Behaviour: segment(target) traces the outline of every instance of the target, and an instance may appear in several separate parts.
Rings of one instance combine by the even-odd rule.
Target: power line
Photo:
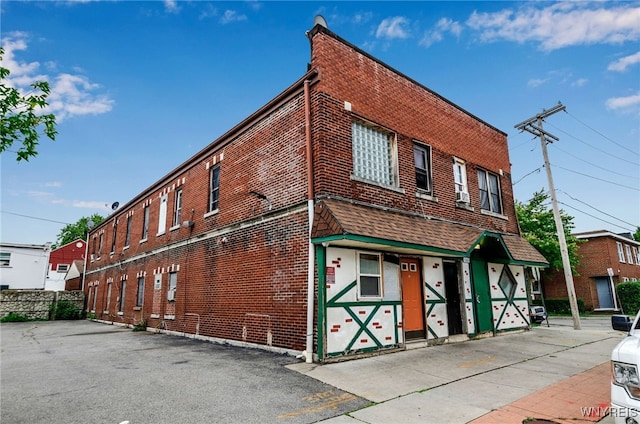
[[[519,179],[515,182],[512,183],[512,186],[515,185],[523,180],[523,179],[532,174],[535,172],[538,172],[538,174],[543,167],[544,169],[544,165],[541,166],[526,174]]]
[[[554,148],[563,152],[568,155],[573,157],[576,159],[588,164],[592,166],[603,170],[623,177],[632,179],[636,177],[623,174],[616,172],[601,166],[595,164],[581,158],[559,147],[558,145],[554,144]]]
[[[638,224],[633,224],[625,221],[607,213],[593,206],[574,197],[562,190],[558,189],[557,191],[559,191],[563,193],[572,199],[589,207],[601,213],[617,220],[633,227],[634,227]]]
[[[631,164],[637,167],[638,163],[622,158],[611,153],[605,150],[599,148],[590,144],[559,128],[551,124],[548,124],[553,127],[559,131],[576,140],[579,142],[584,144],[594,149],[614,158]]]
[[[637,191],[640,191],[640,188],[633,187],[627,186],[617,183],[603,179],[599,178],[593,176],[569,169],[563,167],[555,164],[553,165],[557,167],[564,170],[570,172],[587,177],[604,182],[621,187],[626,188]]]
[[[2,213],[18,216],[32,219],[37,220],[50,222],[68,225],[72,225],[70,223],[59,221],[43,218],[37,217],[21,214],[5,211],[0,211]]]
[[[606,136],[600,132],[591,127],[570,113],[565,111],[566,113],[580,123],[591,130],[600,135],[607,140],[620,147],[637,156],[640,156],[640,153],[636,152]]]
[[[629,231],[633,232],[635,230],[630,230],[630,229],[611,222],[607,221],[588,213],[574,207],[565,203],[559,201],[558,203],[568,207],[595,219],[603,222],[616,227]]]

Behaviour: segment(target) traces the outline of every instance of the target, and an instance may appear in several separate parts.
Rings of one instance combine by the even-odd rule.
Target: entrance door
[[[423,300],[422,287],[419,268],[419,261],[415,259],[410,259],[401,259],[401,274],[403,311],[404,315],[403,324],[406,339],[425,338],[425,330]]]
[[[446,294],[447,308],[449,335],[462,334],[462,320],[460,294],[458,277],[457,266],[455,262],[448,262],[443,262],[445,288]]]
[[[485,261],[477,259],[471,259],[472,269],[472,273],[477,319],[478,332],[492,331],[493,327],[490,292],[489,291],[489,282],[487,264]]]
[[[606,278],[596,278],[596,286],[599,304],[599,308],[604,309],[613,309],[614,305],[610,281]]]

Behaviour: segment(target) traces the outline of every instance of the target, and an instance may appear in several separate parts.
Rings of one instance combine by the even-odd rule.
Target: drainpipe
[[[307,78],[304,83],[305,119],[305,127],[307,170],[308,212],[309,230],[308,253],[308,270],[307,293],[307,315],[306,338],[306,348],[305,359],[306,363],[313,363],[313,357],[314,301],[314,290],[315,286],[314,279],[315,250],[311,240],[311,233],[313,224],[314,204],[313,171],[311,129],[310,98],[310,82]]]

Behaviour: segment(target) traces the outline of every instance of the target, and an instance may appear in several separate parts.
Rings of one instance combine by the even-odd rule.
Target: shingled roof
[[[544,266],[548,264],[544,257],[524,239],[517,235],[491,232],[478,227],[429,218],[415,214],[405,213],[399,211],[369,206],[339,199],[323,199],[316,204],[312,238],[316,242],[325,239],[347,239],[354,236],[366,237],[379,243],[400,243],[422,247],[422,250],[430,250],[452,254],[458,256],[468,256],[476,244],[487,234],[500,238],[514,261]]]

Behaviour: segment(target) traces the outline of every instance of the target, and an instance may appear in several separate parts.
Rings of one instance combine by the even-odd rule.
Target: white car
[[[611,356],[612,368],[611,397],[611,407],[610,414],[614,419],[615,424],[640,424],[640,311],[639,311],[628,332],[628,334],[614,349]]]

